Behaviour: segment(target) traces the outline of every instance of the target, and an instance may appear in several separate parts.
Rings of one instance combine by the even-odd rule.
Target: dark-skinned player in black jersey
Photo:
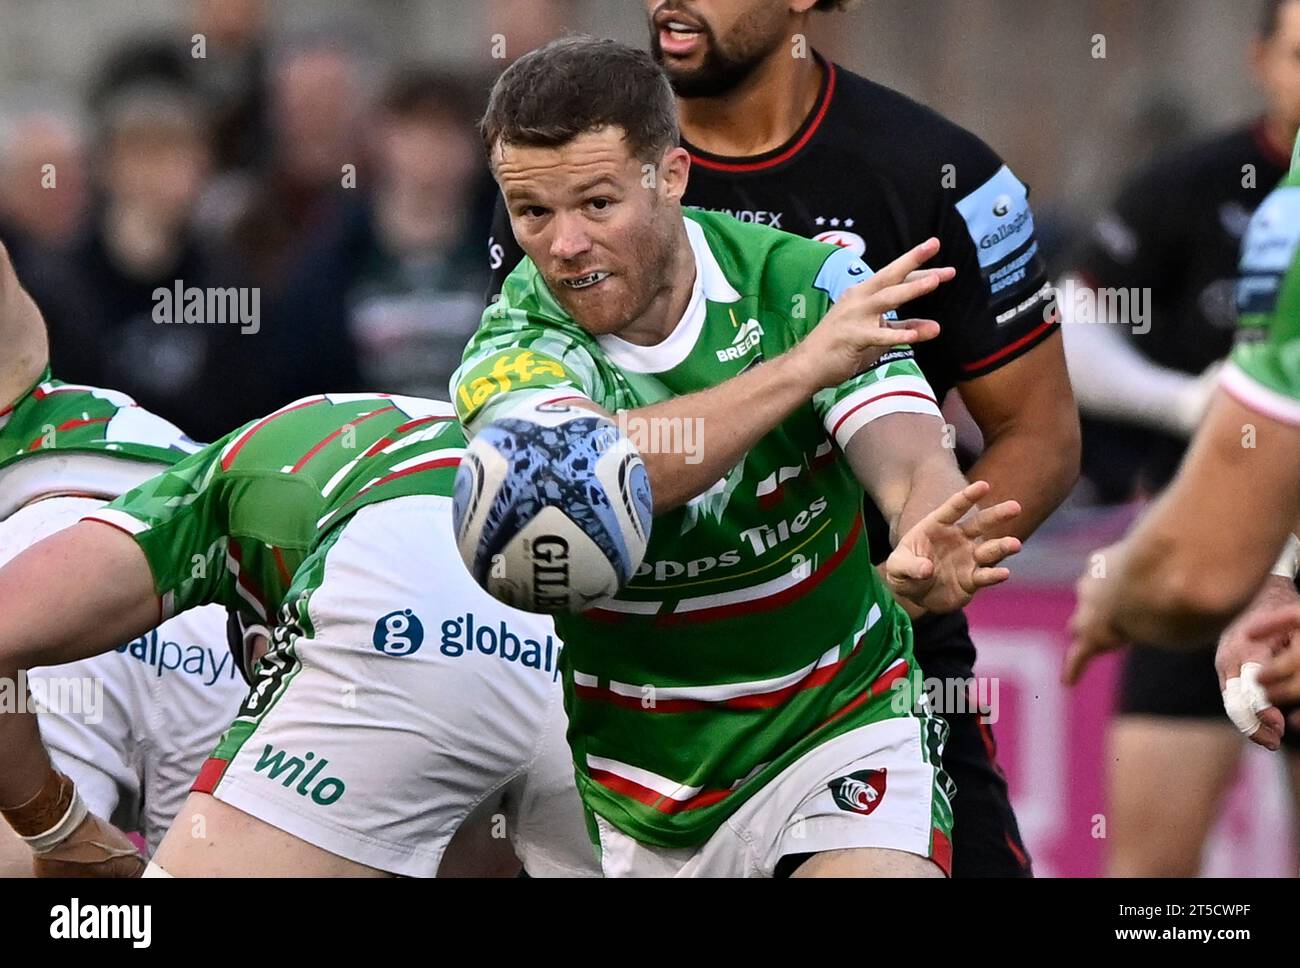
[[[1264,115],[1161,155],[1130,177],[1077,259],[1074,275],[1086,292],[1129,292],[1130,317],[1111,320],[1121,325],[1075,325],[1071,314],[1090,311],[1084,301],[1062,298],[1069,363],[1085,420],[1085,471],[1105,496],[1124,500],[1139,487],[1148,492],[1164,488],[1173,478],[1188,441],[1216,385],[1215,372],[1233,345],[1237,319],[1235,296],[1242,239],[1252,214],[1286,173],[1300,121],[1300,0],[1259,0],[1263,12],[1250,63],[1265,102]],[[1194,877],[1201,870],[1204,844],[1236,776],[1245,742],[1226,714],[1221,692],[1247,662],[1260,660],[1259,645],[1244,634],[1258,612],[1299,601],[1293,579],[1299,558],[1289,549],[1262,586],[1251,609],[1224,632],[1217,649],[1208,637],[1202,648],[1176,652],[1150,646],[1133,648],[1124,656],[1116,715],[1108,734],[1108,827],[1106,869],[1108,875]],[[1274,728],[1257,728],[1258,718],[1240,727],[1260,746],[1286,748],[1293,798],[1300,802],[1300,729],[1281,730],[1282,714],[1273,709]],[[1150,293],[1140,320],[1132,310],[1137,293]],[[1069,276],[1061,281],[1064,294],[1074,290]]]
[[[982,432],[986,447],[969,473],[992,484],[989,503],[1015,497],[1024,508],[1013,532],[1023,539],[1055,509],[1077,478],[1079,442],[1077,415],[1066,370],[1052,295],[1038,252],[1026,188],[982,141],[923,106],[826,61],[801,43],[811,17],[852,5],[838,0],[645,0],[653,52],[676,88],[683,139],[693,162],[685,203],[851,248],[875,268],[885,265],[924,238],[941,239],[941,260],[959,271],[946,290],[907,309],[941,322],[941,336],[916,350],[917,359],[940,399],[955,387]],[[977,712],[943,712],[951,729],[942,760],[956,783],[953,876],[1030,876],[1031,867],[996,759],[992,733]],[[963,614],[924,616],[915,623],[915,651],[927,677],[971,679],[975,652]],[[499,204],[491,245],[494,291],[522,257]],[[884,522],[872,507],[871,547],[882,557],[890,550]]]

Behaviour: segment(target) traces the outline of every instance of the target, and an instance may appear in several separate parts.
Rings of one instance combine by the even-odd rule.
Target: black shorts
[[[952,873],[954,877],[1032,877],[1032,865],[1021,836],[1009,796],[1006,778],[996,761],[996,745],[991,728],[974,712],[942,715],[950,729],[942,757],[944,768],[955,784]],[[914,652],[924,676],[972,678],[976,652],[965,616],[961,612],[940,616],[927,616],[914,624]]]
[[[1146,646],[1131,648],[1125,656],[1120,679],[1118,709],[1119,715],[1136,715],[1178,718],[1196,718],[1228,723],[1214,664],[1215,646],[1208,646],[1185,650],[1162,649]],[[1293,751],[1300,751],[1300,733],[1288,726],[1283,733],[1283,745]]]

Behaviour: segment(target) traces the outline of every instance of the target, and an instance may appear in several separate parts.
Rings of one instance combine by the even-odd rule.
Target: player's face
[[[644,0],[651,25],[651,53],[668,75],[679,97],[714,97],[728,92],[748,78],[759,64],[775,50],[789,41],[792,11],[787,0]]]
[[[1291,2],[1284,5],[1280,13],[1279,26],[1273,38],[1260,44],[1256,54],[1256,67],[1272,114],[1294,126],[1300,126],[1300,2]]]
[[[628,150],[621,128],[606,128],[578,136],[558,149],[499,144],[493,155],[493,170],[504,197],[517,241],[537,267],[562,308],[592,334],[618,333],[643,315],[657,295],[681,282],[668,277],[681,227],[680,199],[689,162],[682,148],[671,149],[657,168],[638,159]]]

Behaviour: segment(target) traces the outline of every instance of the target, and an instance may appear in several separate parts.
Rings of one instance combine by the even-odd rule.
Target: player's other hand
[[[880,570],[891,592],[928,612],[943,613],[960,609],[968,603],[979,589],[998,584],[1010,577],[1010,571],[1000,563],[1020,550],[1020,540],[1014,537],[984,538],[985,534],[1016,518],[1021,509],[1016,501],[1007,501],[983,510],[976,508],[976,503],[989,492],[990,484],[980,481],[966,486],[913,526],[901,539]]]
[[[69,837],[48,852],[35,855],[33,868],[36,877],[83,877],[128,878],[141,876],[146,866],[145,861],[127,835],[108,822],[89,813]]]
[[[1065,685],[1074,685],[1079,681],[1088,665],[1099,655],[1125,647],[1130,643],[1114,628],[1110,593],[1112,587],[1105,576],[1089,572],[1076,583],[1076,608],[1067,625],[1072,639],[1066,655],[1062,678]],[[1102,560],[1116,561],[1124,554],[1122,545],[1116,545],[1096,553],[1092,557],[1102,556]],[[1111,568],[1112,573],[1118,573],[1118,568]]]
[[[1250,638],[1270,646],[1272,653],[1263,663],[1258,675],[1258,683],[1263,687],[1267,700],[1276,706],[1300,704],[1300,603],[1291,603],[1253,616],[1244,626],[1243,633]],[[1292,729],[1300,729],[1300,711],[1290,713],[1287,720]]]
[[[1300,622],[1278,628],[1273,619],[1282,617],[1288,608],[1300,607],[1300,598],[1291,580],[1270,575],[1249,608],[1222,633],[1216,651],[1215,664],[1227,714],[1241,732],[1254,742],[1271,750],[1279,749],[1284,728],[1284,718],[1259,681],[1260,673],[1272,666],[1274,658],[1288,653],[1300,657]],[[1261,634],[1259,628],[1269,629]]]
[[[939,324],[933,320],[913,319],[886,321],[884,315],[929,293],[956,276],[952,267],[920,269],[939,252],[940,242],[933,238],[914,248],[861,283],[848,289],[791,354],[805,370],[812,385],[819,389],[837,386],[855,376],[876,362],[890,347],[933,339],[939,332]]]

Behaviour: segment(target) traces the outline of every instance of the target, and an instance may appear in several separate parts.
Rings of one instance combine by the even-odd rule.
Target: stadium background
[[[126,389],[198,437],[211,437],[306,390],[357,385],[443,396],[451,359],[473,326],[487,279],[487,219],[493,195],[470,124],[492,79],[509,59],[568,29],[645,44],[644,14],[639,0],[383,0],[363,5],[330,0],[0,0],[0,234],[50,319],[59,376]],[[869,0],[852,14],[821,17],[811,40],[834,60],[933,106],[990,141],[1032,186],[1039,231],[1056,270],[1124,176],[1152,154],[1194,133],[1241,121],[1259,110],[1245,62],[1256,6],[1231,0]],[[972,611],[982,674],[1000,679],[999,739],[1025,837],[1041,874],[1095,874],[1099,869],[1103,730],[1115,664],[1104,665],[1073,695],[1056,683],[1072,581],[1089,551],[1117,533],[1132,510],[1089,507],[1081,492],[1029,544],[1012,585],[983,597]],[[1291,874],[1293,852],[1278,849],[1278,832],[1292,829],[1278,759],[1252,747],[1207,854],[1208,874]],[[157,281],[183,278],[186,285],[258,287],[259,332],[236,338],[222,329],[157,327],[140,298]],[[58,181],[43,189],[41,165],[52,162]],[[196,33],[205,35],[206,58],[191,57]],[[356,165],[355,187],[345,186],[347,165]]]

